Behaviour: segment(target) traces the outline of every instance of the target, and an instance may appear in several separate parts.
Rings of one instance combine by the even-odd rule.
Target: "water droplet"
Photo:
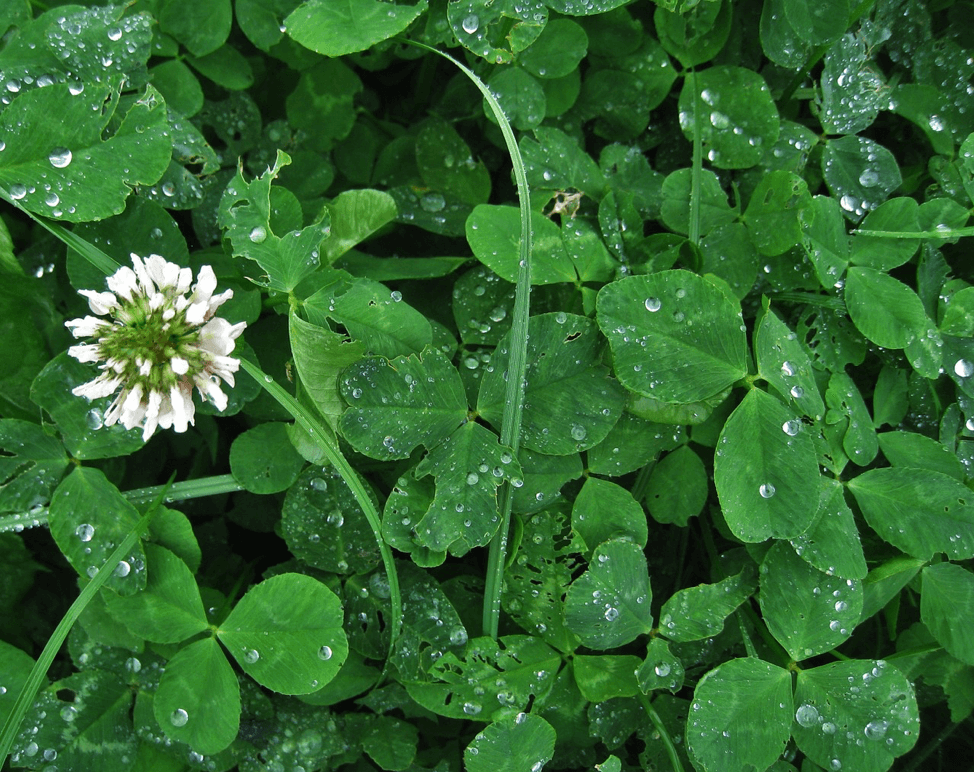
[[[65,722],[70,723],[74,721],[76,717],[78,712],[76,708],[72,706],[65,706],[60,712],[61,717]]]
[[[52,208],[56,206],[60,203],[60,199],[58,195],[54,191],[50,191],[45,197],[44,201],[46,205]]]
[[[668,676],[671,672],[671,668],[670,664],[665,662],[661,662],[655,666],[654,671],[657,676],[662,678]]]
[[[478,16],[474,14],[470,14],[462,20],[461,27],[466,34],[475,34],[479,28],[480,21]]]
[[[791,377],[795,375],[795,370],[793,365],[788,361],[783,361],[781,368],[781,372],[783,376],[787,377]]]
[[[162,190],[163,194],[167,197],[173,197],[175,194],[175,188],[174,184],[170,182],[167,182],[162,185]]]
[[[258,651],[254,649],[248,649],[244,651],[243,658],[246,663],[250,664],[254,664],[259,660],[260,656]]]
[[[482,706],[476,703],[470,702],[465,702],[462,709],[465,714],[473,716],[477,715],[482,711]]]
[[[84,84],[81,82],[70,83],[68,89],[70,94],[74,96],[79,95],[84,92]]]
[[[11,185],[9,190],[11,198],[15,200],[21,200],[27,195],[27,189],[25,185],[16,182],[15,184]]]
[[[844,601],[838,600],[834,605],[835,610],[838,612],[842,612],[848,609],[848,604]]]
[[[123,559],[116,566],[113,572],[114,576],[122,578],[127,577],[131,571],[131,564]]]
[[[318,651],[317,655],[320,660],[325,661],[330,660],[333,654],[332,650],[328,645],[323,645]]]
[[[620,612],[617,608],[609,606],[605,610],[604,614],[604,618],[608,621],[613,621],[618,618]]]
[[[63,147],[57,147],[52,149],[48,157],[48,159],[52,166],[56,168],[64,168],[70,165],[73,157],[72,151],[70,149]]]
[[[795,719],[800,726],[807,728],[813,726],[820,718],[818,710],[811,704],[806,703],[800,705],[796,711]]]
[[[860,174],[859,179],[860,184],[864,187],[871,187],[876,185],[879,180],[879,175],[874,170],[866,169]]]
[[[710,114],[710,121],[713,126],[718,129],[727,129],[730,125],[730,121],[727,115],[724,114],[717,111],[715,111]]]
[[[87,542],[91,541],[95,530],[93,526],[84,522],[76,528],[75,533],[81,542]]]
[[[437,193],[429,193],[420,198],[420,204],[423,210],[430,212],[438,212],[443,210],[446,205],[445,198],[441,195]]]
[[[799,433],[801,425],[800,421],[796,419],[792,419],[782,424],[782,431],[789,436],[795,436]]]
[[[188,721],[188,714],[185,710],[180,708],[173,711],[170,717],[171,724],[176,727],[184,727]]]
[[[824,734],[830,735],[836,733],[836,725],[831,722],[824,722],[821,728]]]
[[[85,420],[88,427],[93,430],[99,430],[104,424],[102,413],[97,409],[92,409],[87,412]]]
[[[796,399],[801,399],[804,395],[804,391],[802,387],[795,385],[790,391],[792,398]]]
[[[266,240],[267,232],[263,226],[256,226],[250,231],[249,238],[252,243],[261,243]]]
[[[868,723],[864,729],[864,733],[867,739],[874,740],[882,739],[885,735],[889,726],[888,722],[884,720],[875,720]]]
[[[661,302],[658,298],[654,297],[649,297],[645,299],[644,305],[646,309],[651,312],[656,312],[660,310],[661,306]]]
[[[125,668],[128,672],[135,673],[140,672],[142,668],[142,664],[138,658],[135,657],[131,657],[125,660]]]
[[[117,27],[112,27],[107,31],[107,35],[110,40],[114,41],[118,41],[122,36],[122,30]]]
[[[968,377],[974,374],[974,364],[965,359],[959,359],[954,365],[954,373],[960,377]]]
[[[402,293],[398,291],[392,291],[390,295],[393,302],[400,302],[402,299]]]
[[[775,486],[769,483],[764,483],[759,488],[759,493],[762,498],[768,499],[774,496],[776,492]]]
[[[587,431],[585,427],[577,424],[573,424],[570,433],[573,440],[579,441],[583,441],[587,435]]]
[[[479,480],[479,476],[476,472],[471,472],[466,476],[466,480],[467,484],[472,486],[477,484]]]

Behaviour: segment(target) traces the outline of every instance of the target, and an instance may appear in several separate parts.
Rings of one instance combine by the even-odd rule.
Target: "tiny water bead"
[[[187,724],[189,717],[187,711],[180,708],[173,711],[170,716],[170,722],[175,727],[182,727]]]
[[[479,17],[475,14],[471,14],[462,19],[461,28],[468,34],[475,34],[479,28],[480,22]]]
[[[776,493],[776,489],[774,485],[769,483],[765,483],[759,486],[759,493],[762,498],[769,499],[773,497]]]
[[[667,677],[671,672],[671,665],[665,662],[661,662],[655,666],[654,671],[657,677]]]
[[[799,433],[801,426],[801,422],[795,418],[782,424],[782,431],[789,436],[795,436]]]
[[[127,577],[131,571],[131,564],[123,559],[116,566],[113,572],[114,576],[122,578]]]
[[[258,244],[264,242],[267,237],[267,230],[262,226],[256,226],[249,232],[249,240],[253,243]]]
[[[644,300],[644,305],[647,310],[654,313],[660,310],[662,304],[660,299],[655,297],[649,297]]]
[[[20,183],[11,184],[9,191],[11,198],[15,200],[22,200],[27,194],[27,190],[26,186]]]
[[[331,659],[333,654],[332,648],[326,645],[320,647],[317,653],[318,658],[323,661],[327,661]]]
[[[254,664],[260,659],[260,655],[258,651],[254,649],[248,649],[244,651],[243,658],[246,663],[250,664]]]

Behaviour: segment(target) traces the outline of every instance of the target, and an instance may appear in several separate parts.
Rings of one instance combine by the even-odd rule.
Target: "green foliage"
[[[0,745],[12,768],[142,772],[366,769],[539,772],[543,769],[854,770],[919,769],[967,753],[962,725],[974,710],[974,493],[974,278],[968,258],[974,195],[973,47],[969,4],[832,0],[397,0],[155,0],[129,5],[0,3],[0,610]],[[92,311],[78,290],[97,292],[130,255],[158,254],[182,268],[212,267],[219,289],[234,292],[216,315],[248,327],[227,355],[227,408],[197,396],[187,432],[125,430],[111,395],[90,401],[71,393],[99,372],[70,355],[65,323]]]

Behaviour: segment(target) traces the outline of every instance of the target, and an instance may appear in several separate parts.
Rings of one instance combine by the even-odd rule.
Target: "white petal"
[[[98,331],[110,326],[107,321],[91,316],[87,316],[82,318],[65,321],[65,326],[70,330],[75,338],[92,337],[96,335]]]
[[[82,344],[69,347],[68,354],[82,363],[86,363],[99,361],[103,356],[100,345],[94,344]]]
[[[143,259],[134,253],[130,254],[133,263],[133,267],[136,274],[143,293],[149,295],[155,291],[155,285],[147,270]]]
[[[143,440],[146,441],[152,436],[159,423],[158,419],[162,400],[162,395],[158,392],[150,392],[145,415],[145,423],[143,427]]]
[[[161,394],[161,401],[159,410],[158,421],[159,427],[165,429],[170,428],[173,424],[173,407],[168,394]]]
[[[170,390],[170,400],[172,407],[173,428],[178,434],[186,431],[189,424],[194,423],[195,407],[191,397],[191,387],[182,384],[178,384]]]
[[[186,310],[184,316],[187,322],[191,325],[201,325],[205,320],[206,314],[208,307],[206,302],[191,303]]]
[[[118,296],[127,300],[131,301],[133,294],[138,292],[137,274],[131,269],[126,266],[122,266],[116,273],[107,278],[107,284],[110,290]]]
[[[125,413],[131,414],[137,412],[141,405],[143,414],[146,408],[142,404],[143,389],[142,385],[137,383],[129,391],[126,396],[122,407]]]
[[[85,397],[90,400],[108,396],[114,393],[124,380],[109,373],[104,373],[95,379],[72,389],[72,394]]]
[[[189,268],[183,268],[179,270],[176,286],[176,290],[179,295],[183,295],[188,292],[192,281],[192,270]]]
[[[241,334],[247,325],[243,322],[233,325],[221,317],[215,317],[205,324],[201,329],[198,336],[196,345],[201,349],[219,356],[226,356],[235,349],[235,338]]]
[[[197,377],[195,380],[196,385],[202,397],[212,402],[217,408],[221,412],[226,409],[228,402],[228,396],[221,390],[219,379],[207,377],[203,375]]]
[[[148,256],[145,260],[146,269],[160,291],[163,291],[176,286],[179,278],[180,268],[177,264],[168,261],[159,255],[153,254]]]
[[[212,267],[208,265],[204,265],[199,270],[197,282],[193,288],[193,293],[191,297],[191,303],[201,302],[208,303],[217,285],[217,280]]]
[[[101,315],[108,314],[110,310],[118,306],[118,298],[111,292],[98,292],[90,290],[79,290],[79,294],[88,298],[89,306],[93,313]]]
[[[173,357],[171,360],[171,367],[174,373],[178,375],[185,375],[188,371],[189,367],[189,363],[187,360],[180,357]]]
[[[229,289],[211,298],[208,304],[208,308],[207,317],[211,317],[219,307],[222,304],[233,297],[233,289]]]
[[[147,360],[144,360],[139,363],[139,372],[142,377],[148,377],[151,371],[151,362]]]

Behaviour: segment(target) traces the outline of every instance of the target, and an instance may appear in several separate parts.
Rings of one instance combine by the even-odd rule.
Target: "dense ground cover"
[[[974,340],[974,290],[968,256],[974,172],[974,5],[950,0],[636,0],[423,0],[413,5],[366,0],[139,0],[125,7],[0,3],[0,362],[0,753],[12,767],[65,772],[397,770],[539,771],[543,769],[940,770],[969,757],[974,689]]]

